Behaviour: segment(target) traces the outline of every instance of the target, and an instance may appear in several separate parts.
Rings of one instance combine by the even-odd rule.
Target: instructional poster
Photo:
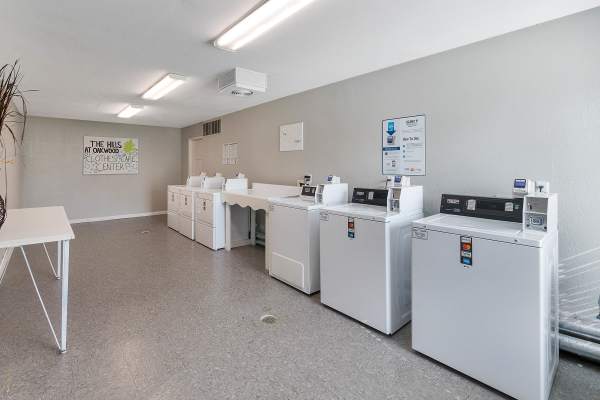
[[[382,175],[422,176],[426,174],[426,119],[425,115],[418,115],[407,117],[383,120],[382,125]]]
[[[222,161],[223,165],[234,165],[238,163],[238,143],[225,143],[227,144],[223,144],[223,157]]]
[[[83,175],[129,174],[138,174],[139,170],[139,143],[137,138],[96,137],[84,136],[83,149]]]

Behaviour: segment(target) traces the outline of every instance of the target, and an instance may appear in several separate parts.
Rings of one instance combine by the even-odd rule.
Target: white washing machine
[[[421,186],[407,186],[387,189],[354,189],[351,204],[322,208],[320,219],[320,240],[321,302],[326,305],[386,334],[392,334],[411,320],[410,251],[412,221],[422,217],[423,190]]]
[[[344,183],[332,183],[315,186],[303,186],[300,196],[272,199],[270,203],[270,253],[271,261],[269,274],[274,277],[308,294],[314,293],[320,290],[320,259],[319,211],[323,206],[347,203],[348,199],[348,186]]]
[[[412,285],[413,293],[412,348],[517,399],[524,400],[547,400],[558,362],[558,234],[556,228],[556,195],[528,196],[524,198],[489,198],[469,196],[442,195],[441,213],[414,222],[412,245]]]
[[[168,185],[168,206],[167,223],[169,227],[176,230],[185,236],[193,240],[196,239],[197,215],[199,208],[195,203],[198,198],[197,193],[210,193],[217,189],[220,191],[225,180],[222,176],[208,177],[204,175],[188,177],[186,185]]]

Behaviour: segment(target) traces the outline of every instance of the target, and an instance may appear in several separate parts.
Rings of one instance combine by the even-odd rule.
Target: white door
[[[200,175],[203,171],[203,163],[201,150],[202,140],[201,138],[194,138],[189,140],[188,145],[188,158],[189,156],[188,165],[188,175],[193,176]]]
[[[168,191],[168,211],[175,213],[179,212],[180,202],[180,194],[176,192],[172,191]]]
[[[294,208],[277,205],[273,205],[273,209],[270,212],[270,236],[271,244],[270,249],[271,255],[271,262],[270,275],[275,277],[293,286],[305,291],[308,281],[309,255],[309,247],[308,238],[309,234],[308,215],[308,211]]]
[[[216,231],[214,227],[206,223],[197,221],[195,224],[196,241],[214,250],[218,250],[218,246],[216,242]]]
[[[179,213],[184,216],[191,219],[193,216],[193,210],[192,193],[190,192],[185,192],[180,195],[180,198]]]
[[[196,219],[201,222],[203,222],[210,225],[214,225],[213,220],[213,201],[198,197],[196,200]]]

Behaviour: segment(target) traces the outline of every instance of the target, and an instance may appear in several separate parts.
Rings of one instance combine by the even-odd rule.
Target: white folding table
[[[294,186],[254,183],[251,189],[228,191],[222,192],[222,199],[226,206],[225,218],[226,230],[225,247],[228,252],[233,246],[231,235],[232,229],[232,217],[231,206],[237,205],[243,208],[248,206],[251,210],[250,217],[250,241],[253,246],[256,241],[256,210],[265,210],[265,267],[268,272],[270,268],[270,257],[268,257],[270,249],[270,236],[269,200],[278,197],[288,197],[300,195],[300,187]]]
[[[0,268],[0,284],[6,271],[7,265],[14,248],[20,248],[23,256],[36,293],[51,331],[60,353],[66,352],[67,334],[69,261],[69,242],[75,237],[63,207],[44,207],[40,208],[9,209],[4,224],[0,230],[0,249],[6,249]],[[55,277],[61,281],[61,311],[60,342],[41,296],[25,251],[24,246],[42,244]],[[57,269],[55,269],[46,247],[46,243],[57,242]]]

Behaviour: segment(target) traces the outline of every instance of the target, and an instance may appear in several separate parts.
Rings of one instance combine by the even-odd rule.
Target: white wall
[[[3,160],[0,164],[0,193],[6,202],[8,208],[17,208],[21,207],[21,199],[23,180],[23,163],[21,142],[21,136],[23,132],[22,127],[22,119],[18,118],[17,121],[8,124],[17,136],[16,144],[7,128],[1,131],[2,138],[5,148],[0,150],[0,159]],[[5,167],[6,171],[3,170]]]
[[[8,124],[17,138],[16,144],[7,128],[2,129],[0,133],[4,147],[0,148],[0,179],[0,194],[4,200],[7,208],[17,208],[21,207],[21,196],[23,180],[23,169],[22,150],[20,140],[23,132],[21,123],[23,123],[21,118],[10,117],[13,121]],[[4,259],[7,249],[0,249],[0,276],[1,278],[11,258]]]
[[[386,118],[422,114],[427,114],[427,176],[412,181],[424,185],[426,212],[430,214],[439,210],[440,194],[450,192],[488,195],[509,194],[513,177],[527,177],[550,180],[552,190],[559,193],[560,249],[562,259],[600,246],[600,235],[596,234],[600,221],[600,181],[598,153],[600,146],[600,8],[593,10],[313,90],[224,116],[222,120],[223,134],[204,138],[201,147],[204,168],[210,172],[219,171],[229,175],[236,171],[244,171],[252,181],[292,184],[305,173],[312,173],[317,180],[332,172],[354,186],[375,186],[382,181],[380,147],[381,121]],[[304,152],[282,153],[278,151],[278,125],[304,120],[305,148]],[[221,143],[239,141],[240,163],[234,167],[221,165]],[[585,258],[593,264],[583,272],[583,280],[600,282],[600,250]],[[201,125],[183,129],[182,172],[187,170],[187,138],[201,135]],[[398,46],[411,38],[399,38]],[[583,264],[575,261],[574,270]]]
[[[24,206],[31,207],[57,205],[64,205],[70,219],[92,218],[162,211],[166,210],[166,192],[168,184],[178,183],[180,176],[181,129],[129,125],[37,117],[30,117],[28,124],[24,144],[25,158],[23,200]],[[82,149],[84,136],[131,137],[139,138],[140,162],[139,175],[82,175]]]

